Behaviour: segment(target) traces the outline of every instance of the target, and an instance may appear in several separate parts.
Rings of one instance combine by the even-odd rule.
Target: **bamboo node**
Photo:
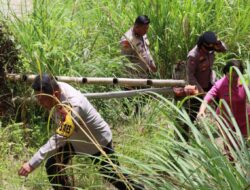
[[[87,83],[88,82],[87,78],[83,77],[85,78],[82,78],[82,83]]]
[[[28,78],[27,75],[23,74],[21,77],[24,82],[27,81]]]
[[[116,78],[113,79],[113,84],[118,84],[118,79]]]
[[[147,81],[147,85],[152,86],[153,83],[151,79],[148,79]]]

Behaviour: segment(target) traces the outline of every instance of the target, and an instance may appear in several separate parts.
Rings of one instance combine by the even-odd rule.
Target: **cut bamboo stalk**
[[[135,90],[123,91],[113,92],[95,93],[86,93],[83,95],[89,99],[104,99],[119,98],[123,98],[135,96],[144,94],[155,93],[166,95],[174,95],[172,88],[168,87],[163,87],[165,88],[151,88]]]
[[[119,98],[123,98],[135,96],[145,94],[155,93],[164,95],[168,95],[172,96],[174,95],[173,91],[171,87],[165,87],[163,88],[151,88],[134,90],[124,91],[111,92],[93,93],[83,93],[84,96],[89,99],[106,99]],[[12,100],[14,103],[24,101],[35,101],[35,96],[26,98],[17,96],[18,97],[13,98]]]
[[[55,78],[59,81],[68,82],[72,82],[86,84],[105,85],[109,85],[130,86],[145,86],[164,87],[183,86],[187,85],[186,84],[185,80],[162,79],[142,79],[122,78],[114,78],[94,77],[77,77],[59,76],[55,76]],[[17,81],[32,82],[36,76],[37,75],[31,75],[11,74],[6,74],[6,79],[12,81]]]

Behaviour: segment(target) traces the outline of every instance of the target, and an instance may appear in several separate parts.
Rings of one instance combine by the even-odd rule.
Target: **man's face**
[[[215,50],[215,44],[210,43],[210,44],[205,43],[203,44],[204,48],[208,51],[212,51]]]
[[[147,32],[149,28],[149,24],[146,24],[142,25],[136,25],[134,26],[134,30],[135,34],[141,37],[144,36]]]
[[[54,95],[52,95],[46,94],[42,92],[37,92],[36,90],[35,95],[35,96],[39,104],[44,108],[48,110],[49,110],[57,104],[56,96]]]

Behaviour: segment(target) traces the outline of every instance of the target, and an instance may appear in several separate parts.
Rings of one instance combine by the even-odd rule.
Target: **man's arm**
[[[196,85],[196,86],[198,89],[199,93],[204,93],[204,91],[198,82],[195,76],[195,73],[197,65],[196,60],[195,58],[190,56],[191,57],[188,57],[187,63],[187,67],[188,81],[190,85]]]
[[[47,143],[40,148],[29,161],[29,163],[33,168],[37,168],[45,158],[47,154],[49,154],[53,152],[58,149],[58,148],[63,146],[65,143],[66,138],[60,135],[56,134],[55,133],[47,142]]]
[[[155,73],[156,71],[157,73],[157,68],[153,60],[150,60],[148,66],[149,64],[150,71]]]
[[[204,99],[200,107],[199,112],[197,115],[197,118],[205,117],[205,111],[207,107],[207,105],[211,103],[212,99],[214,99],[218,97],[219,90],[216,82],[214,86],[213,84],[213,87],[209,90],[204,98]]]
[[[48,140],[46,144],[41,147],[33,156],[28,162],[24,163],[18,172],[19,175],[24,176],[28,176],[29,172],[30,173],[41,164],[42,161],[46,158],[47,154],[49,154],[53,152],[57,149],[65,144],[65,140],[66,138],[60,135],[56,134],[55,134]]]
[[[201,105],[199,111],[197,115],[197,118],[200,118],[205,117],[205,111],[207,107],[208,103],[206,100],[204,100]]]
[[[215,45],[214,47],[216,52],[222,52],[223,53],[227,51],[227,47],[226,47],[225,43],[219,40],[218,40]]]
[[[146,34],[145,36],[144,34],[143,38],[146,51],[145,51],[144,55],[142,55],[144,60],[147,65],[148,68],[150,72],[155,72],[153,73],[157,72],[157,68],[150,52],[149,45],[150,45],[149,41]]]
[[[124,36],[120,41],[121,53],[126,56],[131,56],[131,53],[133,50],[132,46],[127,38]]]

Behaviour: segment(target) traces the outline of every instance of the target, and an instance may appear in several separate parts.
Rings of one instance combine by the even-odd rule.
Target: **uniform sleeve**
[[[144,35],[143,37],[145,49],[145,51],[142,55],[143,60],[145,61],[148,67],[151,72],[156,72],[157,70],[155,63],[152,56],[150,52],[149,45],[150,45],[149,41],[147,37],[147,35]]]
[[[199,83],[198,82],[195,76],[196,69],[197,65],[197,61],[194,57],[190,56],[189,55],[187,62],[187,67],[188,81],[190,85],[196,85],[200,93],[204,91],[203,90]]]
[[[209,90],[204,98],[204,101],[205,99],[208,103],[212,101],[212,99],[214,99],[218,97],[218,93],[219,89],[218,90],[218,86],[215,82],[215,86],[214,84],[213,87]]]
[[[41,147],[33,156],[29,161],[30,166],[33,168],[37,168],[42,162],[45,158],[53,153],[60,147],[64,146],[65,142],[66,142],[65,140],[66,138],[60,135],[56,134],[55,134],[48,140],[46,144]]]
[[[149,63],[149,66],[151,70],[151,72],[157,72],[157,68],[153,59],[151,59]]]
[[[130,43],[126,37],[124,37],[126,36],[122,37],[120,41],[121,53],[124,55],[131,55],[132,48]]]
[[[148,52],[145,52],[142,57],[143,62],[147,65],[148,69],[152,72],[156,72],[157,71],[155,63],[148,49]]]
[[[83,115],[85,114],[84,113],[82,109],[80,108],[82,107],[75,106],[74,108],[73,106],[72,117],[73,121],[76,127],[77,126],[81,126],[82,124],[82,120],[85,122],[83,117],[87,117]]]
[[[67,139],[71,136],[75,129],[71,114],[71,110],[70,110],[60,114],[64,116],[60,118],[56,117],[56,122],[58,126],[58,127],[55,134],[48,140],[46,144],[41,147],[34,155],[31,159],[30,158],[29,164],[34,168],[38,167],[41,163],[46,157],[51,155],[56,152],[56,150],[64,145]]]
[[[215,51],[218,52],[226,52],[227,50],[227,48],[224,42],[219,40],[218,40],[215,46]]]

